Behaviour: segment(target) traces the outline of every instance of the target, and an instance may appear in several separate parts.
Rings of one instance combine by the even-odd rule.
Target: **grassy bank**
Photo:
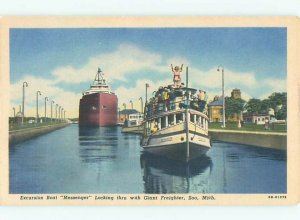
[[[287,132],[287,125],[285,124],[271,124],[269,127],[269,129],[265,129],[264,125],[258,125],[250,123],[246,123],[240,128],[238,128],[238,123],[236,122],[227,122],[226,124],[226,128],[222,128],[222,123],[214,122],[210,123],[209,124],[209,129],[215,129],[230,130],[249,131],[255,131],[274,132],[283,132],[283,133]]]

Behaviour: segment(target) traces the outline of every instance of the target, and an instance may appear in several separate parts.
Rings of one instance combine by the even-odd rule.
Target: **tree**
[[[261,105],[261,109],[260,113],[263,113],[268,114],[269,112],[269,108],[271,108],[270,101],[269,99],[264,99],[263,101],[262,99]]]
[[[285,92],[281,93],[272,93],[268,98],[268,99],[270,103],[270,107],[274,109],[275,113],[275,118],[279,120],[285,120],[287,117],[287,93]]]
[[[244,109],[244,106],[246,101],[242,99],[236,99],[229,97],[225,97],[225,113],[226,117],[234,117],[235,114],[239,115],[241,111],[245,110]]]
[[[253,113],[261,113],[262,105],[262,101],[259,99],[258,99],[253,98],[249,100],[246,105],[245,108],[248,111],[246,112]]]
[[[259,99],[253,98],[249,100],[246,105],[245,108],[247,111],[247,112],[251,113],[264,114],[262,113],[268,114],[269,110],[270,106],[271,108],[270,100],[268,99],[261,100]]]

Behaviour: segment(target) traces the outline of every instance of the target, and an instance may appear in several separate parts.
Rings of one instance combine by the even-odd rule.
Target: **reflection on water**
[[[143,178],[145,187],[145,193],[153,193],[157,194],[164,193],[191,193],[195,192],[200,193],[204,193],[208,192],[208,183],[212,168],[212,162],[210,158],[205,155],[200,158],[193,160],[188,163],[185,163],[178,161],[171,160],[167,158],[149,154],[144,152],[141,156],[141,166],[143,174]]]
[[[76,125],[66,127],[22,143],[10,146],[9,151],[9,167],[10,193],[286,193],[286,177],[287,173],[286,166],[286,151],[267,149],[236,144],[214,142],[212,149],[203,157],[191,161],[187,164],[156,156],[145,153],[140,145],[140,136],[133,134],[123,134],[120,127],[80,128]]]
[[[79,142],[80,146],[79,150],[79,154],[83,162],[88,163],[94,163],[111,159],[116,159],[117,150],[118,136],[118,131],[116,127],[104,127],[100,129],[99,127],[79,127]]]

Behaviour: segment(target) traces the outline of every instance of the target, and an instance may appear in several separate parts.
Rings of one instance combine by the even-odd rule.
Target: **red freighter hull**
[[[117,125],[117,112],[118,100],[116,95],[111,93],[96,93],[92,94],[85,95],[80,99],[79,114],[79,126],[112,126]]]

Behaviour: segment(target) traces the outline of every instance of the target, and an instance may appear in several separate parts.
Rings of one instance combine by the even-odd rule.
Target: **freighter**
[[[80,98],[79,113],[79,126],[112,126],[117,125],[117,113],[118,99],[116,95],[111,91],[104,78],[103,77],[103,73],[99,67],[93,83],[88,90],[84,91],[81,100]]]

